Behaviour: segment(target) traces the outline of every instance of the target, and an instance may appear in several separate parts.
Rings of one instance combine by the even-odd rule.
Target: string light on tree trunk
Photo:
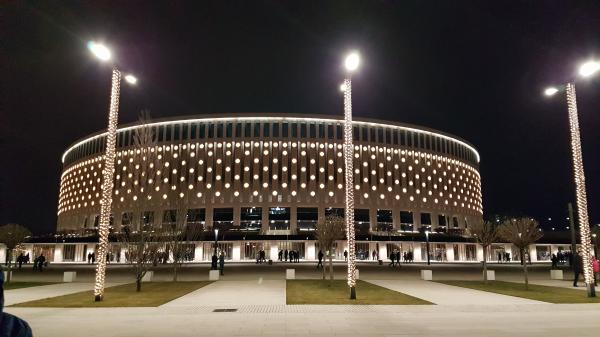
[[[582,254],[584,277],[589,296],[595,296],[594,281],[593,273],[590,259],[591,249],[591,242],[585,181],[581,144],[580,132],[578,118],[575,85],[572,83],[567,83],[566,89],[571,139],[571,143],[574,171],[574,176],[576,191],[576,201],[581,240],[582,248],[581,254]]]
[[[100,219],[98,228],[99,240],[99,246],[97,260],[96,275],[94,291],[95,300],[100,302],[103,298],[105,283],[106,261],[106,255],[108,244],[108,239],[112,201],[116,138],[121,78],[121,74],[119,70],[114,68],[112,72],[112,84],[107,136],[106,137],[106,150],[103,171],[102,193]]]

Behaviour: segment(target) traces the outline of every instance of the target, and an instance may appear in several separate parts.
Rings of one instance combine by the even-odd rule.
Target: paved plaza
[[[25,319],[30,323],[36,336],[65,336],[77,331],[89,336],[345,336],[571,336],[575,325],[578,329],[577,336],[597,336],[600,330],[600,304],[578,304],[558,305],[419,280],[419,271],[425,265],[405,266],[397,269],[373,264],[360,264],[362,280],[429,301],[437,305],[403,306],[377,305],[285,305],[285,268],[296,267],[298,278],[319,278],[320,272],[311,264],[260,266],[247,264],[228,266],[224,278],[156,308],[6,308],[7,311]],[[94,274],[91,266],[67,266],[78,271],[83,281],[70,284],[58,284],[5,291],[6,305],[92,289],[92,283],[87,279]],[[430,267],[434,272],[434,278],[455,279],[476,279],[480,275],[477,265],[439,266]],[[569,287],[570,281],[549,280],[547,267],[534,266],[531,273],[532,283]],[[504,280],[519,281],[521,275],[518,266],[497,266],[497,277]],[[45,281],[52,281],[65,266],[53,266],[54,270],[50,270],[42,275],[25,272],[15,275],[15,279],[41,278]],[[126,282],[129,275],[124,268],[113,266],[109,273],[111,285]],[[206,266],[187,267],[183,279],[204,278],[208,271]],[[157,278],[168,280],[168,268],[157,272]],[[343,278],[344,265],[336,265],[336,277]],[[235,312],[214,312],[215,309],[235,309]]]

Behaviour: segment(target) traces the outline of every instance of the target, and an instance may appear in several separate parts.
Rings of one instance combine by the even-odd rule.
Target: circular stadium
[[[187,224],[198,224],[207,231],[217,229],[235,239],[250,236],[264,240],[280,238],[312,239],[311,233],[317,222],[331,214],[344,215],[344,198],[343,120],[341,115],[229,114],[162,119],[121,126],[118,130],[111,229],[117,231],[123,226],[160,225],[176,221],[177,209],[186,208]],[[354,162],[355,221],[358,241],[374,236],[405,237],[426,231],[460,236],[471,222],[481,220],[482,213],[481,179],[478,171],[480,155],[473,146],[457,137],[435,130],[399,123],[358,118],[353,122]],[[106,133],[99,132],[79,140],[67,149],[62,156],[63,171],[61,176],[57,228],[59,232],[93,231],[99,221],[103,157]]]

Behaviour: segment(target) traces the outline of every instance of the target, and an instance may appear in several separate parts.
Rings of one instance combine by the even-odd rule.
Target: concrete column
[[[422,215],[418,212],[413,212],[413,230],[414,230],[418,231],[421,227],[421,222],[420,215]]]
[[[377,229],[377,208],[370,208],[369,210],[369,214],[370,230],[372,231],[376,231]]]
[[[316,249],[315,245],[315,241],[306,241],[306,249],[305,254],[306,260],[315,260],[317,255],[315,249]]]
[[[63,254],[64,244],[56,244],[55,247],[54,254],[54,258],[53,262],[58,263],[63,262]]]
[[[484,257],[483,250],[482,246],[478,244],[476,244],[476,249],[477,261],[483,261]]]
[[[325,220],[325,209],[322,207],[318,207],[318,218],[317,222],[321,222]]]
[[[421,246],[420,242],[415,242],[413,246],[413,255],[414,261],[418,262],[422,262],[423,261],[421,251]]]
[[[292,234],[296,234],[297,232],[297,207],[293,206],[291,206],[290,209],[290,233]]]
[[[203,251],[203,243],[201,242],[197,242],[195,245],[194,262],[198,262],[202,261]]]
[[[241,207],[233,207],[233,223],[235,227],[239,227],[241,222]]]
[[[431,225],[432,231],[436,231],[434,230],[439,227],[439,224],[438,213],[430,213],[431,221]]]
[[[531,244],[529,247],[529,253],[530,259],[532,263],[537,262],[537,251],[536,246],[535,244]]]
[[[454,260],[454,253],[453,244],[449,243],[447,243],[446,246],[446,253],[447,259],[449,262],[453,262]]]
[[[278,251],[279,253],[278,246],[279,245],[271,243],[270,250],[270,259],[276,261],[278,257]]]
[[[265,233],[269,230],[269,226],[268,211],[269,207],[267,207],[263,206],[261,210],[261,230],[264,234]]]
[[[400,213],[400,209],[398,208],[392,208],[392,212],[393,224],[395,230],[400,230],[401,226]]]
[[[240,241],[236,241],[232,243],[234,244],[233,245],[232,260],[235,261],[240,261],[241,259],[241,243]]]
[[[213,213],[214,215],[213,208],[211,207],[206,207],[205,212],[205,228],[210,229],[212,229],[213,223]]]
[[[384,262],[387,258],[388,257],[387,246],[385,242],[380,242],[379,245],[379,259],[384,260]]]

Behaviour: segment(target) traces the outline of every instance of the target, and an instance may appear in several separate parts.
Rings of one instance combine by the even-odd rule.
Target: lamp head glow
[[[219,229],[215,229],[214,232],[215,232],[215,236],[218,236],[218,233]]]
[[[89,41],[87,45],[88,49],[98,58],[103,61],[109,61],[111,57],[111,53],[109,49],[105,46],[103,44],[97,43],[93,41]]]
[[[588,77],[600,70],[600,62],[593,61],[589,61],[581,65],[579,69],[579,74],[584,77]]]
[[[559,90],[555,87],[549,87],[544,90],[544,94],[547,96],[552,96],[558,92]]]
[[[127,82],[133,85],[135,85],[137,82],[137,78],[134,76],[130,74],[128,74],[124,77]]]
[[[346,86],[344,83],[340,85],[340,90],[341,92],[345,92],[346,90]]]
[[[351,72],[355,71],[358,67],[360,63],[360,57],[358,53],[356,52],[351,52],[350,54],[346,56],[346,58],[344,62],[344,65],[347,71]]]

